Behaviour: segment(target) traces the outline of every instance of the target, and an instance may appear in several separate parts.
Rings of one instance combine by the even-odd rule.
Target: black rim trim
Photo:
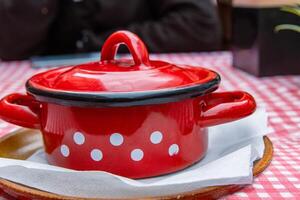
[[[91,93],[60,92],[56,91],[48,91],[36,88],[30,85],[29,80],[26,83],[26,88],[29,93],[37,97],[37,101],[38,100],[69,105],[81,105],[86,106],[98,104],[100,106],[106,106],[110,107],[115,106],[126,106],[139,105],[152,104],[165,103],[172,102],[187,98],[199,96],[215,90],[218,86],[221,80],[220,76],[216,73],[216,77],[207,83],[195,85],[187,87],[178,88],[172,89],[168,89],[138,92],[106,93],[93,94]]]

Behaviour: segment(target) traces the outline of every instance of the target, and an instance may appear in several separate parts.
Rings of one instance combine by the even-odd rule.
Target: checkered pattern
[[[173,63],[194,65],[210,68],[220,73],[222,80],[220,90],[243,90],[252,94],[257,101],[258,105],[266,107],[269,117],[270,133],[269,135],[274,144],[274,158],[270,166],[260,176],[256,178],[253,184],[234,194],[223,198],[231,200],[240,199],[300,199],[300,89],[300,76],[282,76],[263,78],[257,78],[241,71],[237,70],[232,67],[232,55],[227,52],[214,52],[210,53],[169,54],[151,55],[152,59],[166,60]],[[9,63],[0,63],[0,97],[12,92],[20,91],[24,91],[24,84],[27,78],[41,70],[31,69],[29,62],[11,62]],[[17,128],[17,127],[0,121],[0,136],[5,134]]]

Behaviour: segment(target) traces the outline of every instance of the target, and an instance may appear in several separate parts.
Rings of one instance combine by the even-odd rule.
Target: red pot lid
[[[104,44],[101,53],[101,61],[66,67],[58,68],[38,74],[30,78],[27,83],[27,91],[32,94],[44,100],[50,100],[54,101],[58,100],[69,101],[80,102],[84,104],[96,103],[108,106],[120,106],[137,105],[153,103],[158,103],[174,101],[184,98],[200,95],[215,90],[218,86],[220,79],[218,74],[210,70],[204,68],[178,65],[171,64],[166,62],[149,60],[148,52],[143,42],[133,33],[126,31],[118,31],[111,35]],[[115,60],[114,57],[120,44],[125,44],[129,49],[134,60]]]

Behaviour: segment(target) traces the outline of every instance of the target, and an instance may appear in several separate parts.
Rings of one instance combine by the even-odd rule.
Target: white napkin
[[[152,178],[135,180],[100,171],[78,171],[52,166],[47,164],[43,151],[39,151],[31,157],[28,161],[0,158],[0,177],[15,182],[35,188],[57,194],[72,196],[91,198],[128,198],[158,196],[177,194],[194,190],[202,187],[219,185],[236,184],[248,184],[252,183],[252,166],[254,161],[262,157],[264,149],[263,135],[267,133],[267,118],[265,110],[260,108],[255,113],[248,117],[238,121],[210,128],[209,137],[209,146],[207,156],[196,164],[179,172],[167,175]]]

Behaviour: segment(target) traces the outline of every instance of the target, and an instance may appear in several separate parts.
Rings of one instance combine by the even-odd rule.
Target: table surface
[[[237,70],[232,67],[232,55],[228,52],[213,52],[209,53],[191,53],[150,55],[152,59],[158,59],[180,64],[186,64],[210,68],[220,73],[222,80],[219,90],[243,90],[252,94],[255,98],[259,106],[266,107],[269,117],[269,136],[274,145],[274,157],[270,166],[260,176],[255,179],[253,184],[234,194],[226,197],[223,199],[284,199],[300,199],[300,89],[300,76],[281,76],[261,78],[257,78],[244,72]],[[19,62],[0,63],[0,97],[13,92],[25,92],[24,83],[33,74],[42,70],[32,69],[29,62],[23,61]],[[0,137],[19,127],[8,124],[0,120]],[[2,192],[0,192],[0,196],[7,196]]]

